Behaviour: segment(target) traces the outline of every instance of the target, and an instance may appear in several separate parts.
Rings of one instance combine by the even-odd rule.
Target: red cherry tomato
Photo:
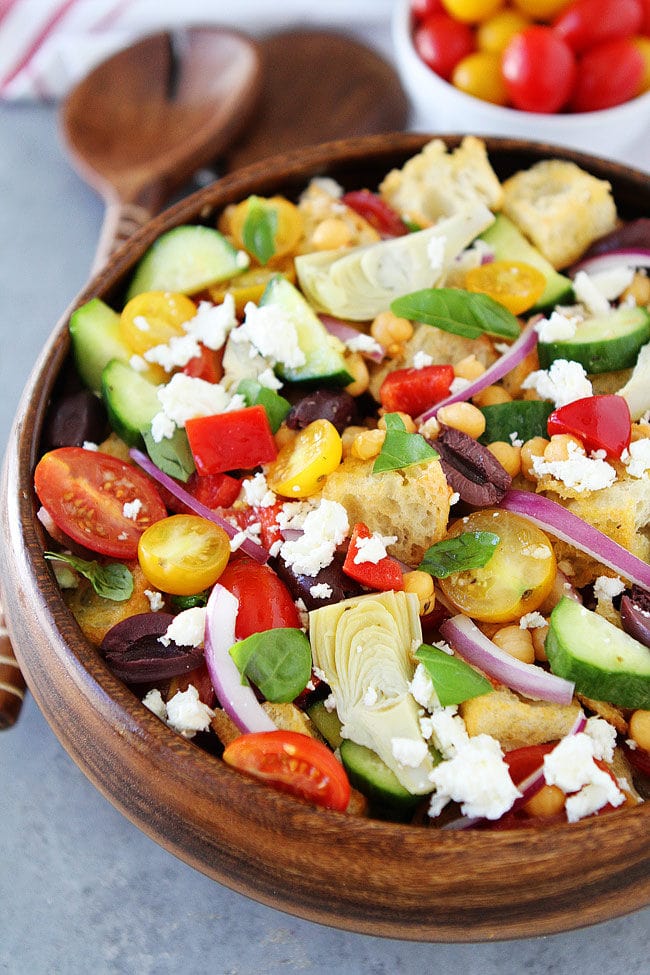
[[[639,33],[650,36],[650,0],[639,0],[642,10],[642,18],[641,25],[639,29]]]
[[[182,372],[187,375],[194,378],[200,378],[208,382],[217,384],[223,377],[222,350],[216,351],[211,349],[206,346],[201,344],[199,354],[193,358],[183,367]]]
[[[280,627],[300,627],[301,623],[298,611],[286,586],[269,566],[260,564],[245,556],[241,556],[231,561],[219,578],[219,582],[238,599],[239,606],[236,624],[236,638],[242,640],[254,633]]]
[[[414,32],[414,45],[420,57],[434,72],[448,81],[454,68],[459,61],[475,49],[474,35],[470,26],[455,20],[443,12],[427,18],[418,25]]]
[[[639,747],[631,748],[624,742],[623,749],[625,754],[629,762],[636,770],[649,777],[650,777],[650,752]]]
[[[453,366],[445,364],[441,365],[431,365],[418,368],[413,367],[395,370],[389,373],[381,384],[379,394],[380,402],[387,412],[403,412],[413,417],[417,416],[449,394],[450,386],[454,378]]]
[[[602,43],[586,51],[579,60],[577,80],[568,107],[575,112],[586,112],[604,109],[621,104],[640,94],[645,68],[644,58],[632,39],[620,39]]]
[[[575,53],[581,53],[602,42],[632,36],[639,32],[643,16],[639,0],[576,0],[559,14],[552,26],[556,33],[563,38]]]
[[[129,560],[137,559],[138,543],[144,530],[168,514],[156,486],[139,470],[119,459],[103,453],[73,446],[58,448],[45,454],[38,463],[34,476],[35,490],[43,506],[59,529],[76,542],[95,552],[111,557]],[[125,511],[125,505],[136,501],[131,518]]]
[[[612,394],[601,394],[580,399],[567,404],[553,411],[548,418],[547,427],[549,436],[556,434],[570,434],[580,439],[588,452],[604,450],[611,457],[620,457],[623,450],[629,447],[631,432],[631,418],[628,406],[623,397]]]
[[[505,753],[504,760],[508,766],[512,780],[517,786],[534,772],[542,767],[544,756],[552,751],[558,742],[549,743],[526,746],[514,749]]]
[[[431,15],[442,12],[443,8],[441,0],[411,0],[411,12],[414,18],[418,20],[422,20]]]
[[[343,811],[347,808],[350,798],[350,785],[343,767],[330,750],[321,742],[300,733],[279,730],[275,731],[244,734],[233,740],[224,750],[223,758],[226,763],[255,778],[263,781],[279,790],[329,809]]]
[[[341,196],[341,202],[348,206],[361,216],[384,237],[392,237],[404,235],[408,232],[408,229],[396,211],[391,207],[377,194],[365,189],[351,191]]]
[[[238,525],[242,531],[254,524],[260,524],[260,539],[262,546],[269,551],[275,543],[281,539],[281,533],[277,518],[285,501],[279,501],[266,507],[246,505],[242,507],[218,508],[217,513]]]
[[[576,76],[576,65],[573,53],[565,41],[549,27],[535,24],[514,36],[503,53],[501,66],[508,93],[514,106],[521,110],[539,113],[551,113],[559,111],[567,102],[572,92]]]

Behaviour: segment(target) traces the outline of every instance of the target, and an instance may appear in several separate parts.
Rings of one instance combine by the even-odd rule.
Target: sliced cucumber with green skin
[[[121,338],[119,329],[121,316],[99,298],[95,297],[72,313],[69,325],[73,354],[78,372],[83,382],[88,388],[97,393],[101,392],[102,384],[102,373],[106,365],[113,359],[120,359],[127,363],[132,354]]]
[[[547,437],[547,420],[554,407],[552,403],[541,400],[514,400],[510,402],[494,404],[480,409],[486,419],[486,429],[478,441],[484,445],[497,441],[509,443],[514,439],[524,442],[537,436]]]
[[[340,748],[343,740],[341,734],[341,722],[335,710],[329,711],[326,707],[324,701],[317,701],[307,709],[307,714],[310,719],[318,731],[332,749]]]
[[[142,432],[150,427],[152,419],[162,409],[157,394],[158,388],[125,363],[117,359],[109,362],[102,374],[102,395],[111,425],[118,436],[130,446],[140,445],[142,441]]]
[[[166,291],[192,294],[221,281],[226,280],[244,271],[249,266],[249,258],[243,251],[239,251],[216,229],[200,225],[183,225],[165,232],[151,245],[138,264],[127,293],[127,300],[143,292],[152,291]]]
[[[604,618],[564,595],[552,611],[545,643],[546,653],[553,673],[575,683],[576,692],[594,700],[606,701],[623,708],[650,710],[650,650]]]
[[[347,739],[342,741],[340,748],[341,760],[353,787],[365,795],[377,808],[385,807],[395,814],[401,813],[406,817],[410,816],[417,805],[422,799],[422,795],[413,795],[400,783],[395,774],[373,750]]]
[[[546,280],[546,287],[542,295],[530,312],[535,312],[556,304],[571,301],[573,297],[573,288],[571,280],[554,269],[548,260],[542,255],[509,218],[502,214],[497,214],[494,223],[480,235],[482,240],[489,245],[493,252],[495,260],[521,261],[534,267],[542,273]]]
[[[284,277],[277,275],[270,280],[259,302],[260,306],[276,305],[281,308],[294,324],[297,332],[298,344],[306,359],[303,365],[295,367],[287,367],[280,363],[275,366],[275,371],[284,381],[297,382],[319,383],[345,386],[352,382],[352,377],[346,368],[344,357],[337,339],[330,335],[312,308],[300,292]]]
[[[591,318],[578,324],[575,334],[569,339],[553,342],[538,342],[538,355],[541,368],[546,370],[557,358],[579,362],[587,373],[595,374],[620,370],[635,366],[640,349],[650,340],[650,314],[643,307],[619,307],[608,315]]]

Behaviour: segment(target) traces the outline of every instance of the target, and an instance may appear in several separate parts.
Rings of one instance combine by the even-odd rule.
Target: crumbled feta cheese
[[[235,552],[243,545],[245,541],[249,540],[261,546],[261,522],[253,522],[231,537],[230,542],[230,548],[231,552]]]
[[[149,332],[151,328],[150,324],[144,315],[138,315],[133,318],[133,325],[139,330],[143,332]]]
[[[546,619],[537,610],[523,615],[520,619],[519,624],[520,629],[534,629],[543,627],[547,625]]]
[[[130,367],[135,371],[139,373],[145,372],[148,368],[147,363],[143,357],[135,354],[130,357],[129,362]]]
[[[134,498],[132,501],[123,503],[122,512],[124,517],[130,520],[136,521],[139,513],[143,506],[143,502],[138,498]]]
[[[606,746],[603,732],[599,728],[593,736],[584,732],[563,738],[551,752],[544,756],[543,768],[546,784],[558,786],[568,797],[565,804],[568,821],[573,822],[596,811],[609,802],[615,807],[624,801],[624,797],[608,773],[601,769],[594,761],[595,750],[599,752]]]
[[[592,739],[592,750],[595,758],[609,763],[613,763],[617,734],[616,729],[606,720],[598,716],[593,716],[588,718],[585,726],[584,733]]]
[[[512,446],[516,448],[519,448],[523,446],[524,441],[519,437],[516,431],[509,434],[509,438]]]
[[[624,264],[620,264],[597,272],[592,272],[587,275],[591,285],[606,301],[613,301],[621,296],[631,283],[634,277],[635,272],[634,268]],[[582,276],[586,272],[578,272],[574,281],[574,291],[578,300],[588,303],[581,296]],[[577,290],[575,286],[577,281]]]
[[[186,690],[177,692],[167,703],[167,724],[186,738],[192,738],[199,731],[206,731],[210,726],[210,721],[215,712],[207,705],[200,700],[198,691],[194,685],[190,684]]]
[[[164,606],[164,602],[162,594],[156,590],[145,589],[144,594],[148,600],[151,612],[159,612]]]
[[[90,441],[84,441],[82,445],[83,449],[93,452],[98,452],[99,448],[98,444]]]
[[[470,740],[463,720],[458,714],[455,705],[434,710],[431,715],[432,737],[434,743],[445,759],[453,758]]]
[[[577,326],[580,320],[577,316],[568,316],[556,310],[554,310],[549,318],[543,318],[535,324],[534,328],[538,335],[539,342],[548,343],[566,340],[572,338],[575,334]]]
[[[422,350],[419,350],[414,354],[412,362],[412,367],[419,370],[433,364],[434,361],[432,356]]]
[[[611,308],[609,302],[599,289],[595,280],[588,274],[584,271],[578,271],[573,280],[573,289],[576,297],[586,308],[593,315],[602,316],[609,315]]]
[[[370,335],[360,332],[355,336],[345,340],[345,345],[350,351],[371,354],[380,355],[384,353],[383,347]]]
[[[426,741],[401,737],[393,737],[391,740],[391,750],[394,757],[400,765],[409,767],[416,768],[423,762],[428,752],[428,747]]]
[[[449,499],[450,508],[456,504],[460,501],[460,494],[457,492],[453,492]]]
[[[212,415],[242,408],[245,404],[244,399],[238,394],[231,397],[221,385],[209,382],[199,378],[187,376],[183,373],[175,373],[167,384],[158,388],[156,393],[163,409],[152,420],[152,436],[155,442],[159,442],[164,437],[172,436],[176,427],[183,427],[188,419]]]
[[[336,701],[335,696],[332,691],[324,701],[324,706],[329,713],[335,712],[336,708]]]
[[[437,789],[432,797],[429,812],[429,816],[437,816],[451,799],[460,803],[463,814],[472,817],[482,817],[492,820],[498,819],[511,808],[514,802],[521,794],[512,781],[499,742],[487,735],[481,734],[471,738],[462,746],[454,757],[442,762],[433,769],[429,776]]]
[[[577,362],[560,359],[556,359],[547,370],[537,370],[530,373],[522,383],[522,389],[534,389],[542,399],[551,400],[557,408],[579,399],[584,398],[593,394],[592,386],[582,365]]]
[[[394,544],[397,540],[397,536],[383,536],[377,532],[373,532],[370,537],[365,538],[357,537],[355,545],[356,551],[353,560],[354,564],[370,563],[376,564],[387,556],[387,546]]]
[[[616,481],[616,470],[604,460],[597,458],[589,458],[582,453],[575,443],[569,442],[567,447],[569,455],[567,460],[546,461],[543,456],[532,456],[532,471],[538,478],[548,474],[578,492],[587,491],[594,491],[609,487]]]
[[[282,389],[284,385],[280,379],[276,376],[271,367],[262,370],[257,376],[257,382],[264,387],[276,391]]]
[[[172,621],[163,635],[157,639],[167,647],[172,641],[179,646],[200,647],[204,639],[206,612],[205,607],[193,607],[179,613]]]
[[[196,315],[183,325],[185,330],[204,346],[212,350],[217,350],[222,348],[230,331],[237,326],[234,297],[227,293],[222,304],[216,305],[206,301],[199,302]]]
[[[142,700],[142,703],[154,714],[163,721],[166,721],[167,715],[167,708],[159,689],[154,688],[147,693]]]
[[[432,681],[425,667],[419,662],[408,686],[411,694],[417,703],[428,710],[433,710],[439,703]]]
[[[463,377],[455,377],[452,381],[449,388],[451,394],[455,394],[460,393],[470,385],[470,380]]]
[[[283,308],[272,304],[259,307],[252,302],[248,302],[245,307],[245,318],[243,323],[231,332],[231,340],[235,342],[245,341],[250,343],[254,350],[260,354],[272,364],[281,363],[288,367],[295,368],[304,365],[306,358],[299,344],[296,324]]]
[[[590,782],[576,793],[567,797],[565,804],[566,815],[569,822],[576,822],[583,817],[593,814],[608,804],[617,807],[625,801],[625,797],[611,777],[605,772],[599,769],[600,777],[598,781]]]
[[[262,472],[258,472],[251,478],[247,478],[242,481],[241,494],[242,499],[249,505],[253,507],[271,507],[276,501],[276,496],[274,492],[269,489],[265,476]]]
[[[342,543],[348,533],[349,525],[346,509],[339,503],[322,498],[317,508],[313,508],[306,514],[302,527],[303,533],[298,538],[285,540],[280,550],[283,559],[297,573],[314,577],[318,571],[331,563],[338,545]]]
[[[326,583],[320,583],[310,587],[310,595],[316,599],[327,599],[333,594],[333,588]]]
[[[650,439],[643,438],[630,443],[625,459],[621,458],[626,466],[627,473],[632,476],[639,478],[643,477],[646,471],[650,470]]]
[[[598,600],[610,601],[624,591],[625,585],[620,578],[603,575],[597,578],[593,585],[594,596]]]
[[[146,362],[160,365],[166,372],[171,373],[174,369],[183,367],[192,359],[200,354],[200,344],[192,335],[184,334],[172,336],[167,343],[160,344],[147,349],[143,355]]]

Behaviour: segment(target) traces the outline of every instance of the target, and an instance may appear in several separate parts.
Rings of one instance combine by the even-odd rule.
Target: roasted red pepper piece
[[[198,355],[189,360],[182,370],[183,373],[194,378],[200,378],[208,382],[216,384],[223,378],[223,367],[222,363],[223,351],[221,350],[215,351],[200,343],[200,351]]]
[[[368,561],[355,563],[354,559],[358,551],[358,539],[369,539],[373,534],[365,523],[359,522],[354,526],[345,560],[343,564],[343,572],[367,588],[380,591],[395,590],[403,591],[404,587],[402,569],[399,562],[388,554],[376,563]]]
[[[447,396],[454,377],[453,365],[431,365],[420,368],[411,367],[390,372],[383,381],[379,392],[380,402],[387,412],[402,412],[414,417],[419,415],[427,409]]]
[[[603,450],[610,456],[620,458],[623,451],[629,447],[631,432],[631,418],[628,406],[624,398],[614,394],[602,394],[583,398],[567,404],[553,411],[548,418],[547,427],[549,436],[557,434],[570,434],[581,440],[587,452]]]
[[[397,212],[378,195],[366,189],[351,191],[342,196],[341,201],[361,216],[384,237],[393,237],[408,234],[408,228],[402,220]]]
[[[266,411],[261,404],[237,410],[188,420],[185,427],[197,471],[202,475],[206,475],[236,470],[246,470],[274,460],[278,454]]]

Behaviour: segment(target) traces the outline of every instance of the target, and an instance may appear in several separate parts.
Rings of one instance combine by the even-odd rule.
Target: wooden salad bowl
[[[71,309],[61,318],[36,364],[19,407],[4,466],[0,523],[4,554],[2,590],[12,643],[32,694],[62,745],[94,785],[129,819],[164,848],[218,882],[270,906],[307,919],[358,932],[420,941],[467,942],[543,935],[578,928],[635,911],[650,903],[650,802],[572,824],[504,831],[448,831],[347,816],[307,805],[248,779],[166,727],[110,672],[94,647],[85,639],[64,602],[43,554],[45,539],[36,516],[32,479],[46,407],[60,388],[70,349],[67,326]],[[413,133],[355,138],[302,149],[238,171],[197,192],[149,222],[121,247],[73,303],[75,308],[95,296],[118,302],[132,267],[155,238],[178,223],[211,220],[225,205],[250,195],[296,194],[313,175],[332,175],[348,188],[376,186],[388,170],[417,152],[430,137]],[[551,146],[519,140],[487,138],[488,152],[501,178],[544,157],[571,159],[612,184],[622,216],[650,216],[650,183],[646,175],[609,162]],[[458,144],[460,136],[442,136],[450,147]]]

